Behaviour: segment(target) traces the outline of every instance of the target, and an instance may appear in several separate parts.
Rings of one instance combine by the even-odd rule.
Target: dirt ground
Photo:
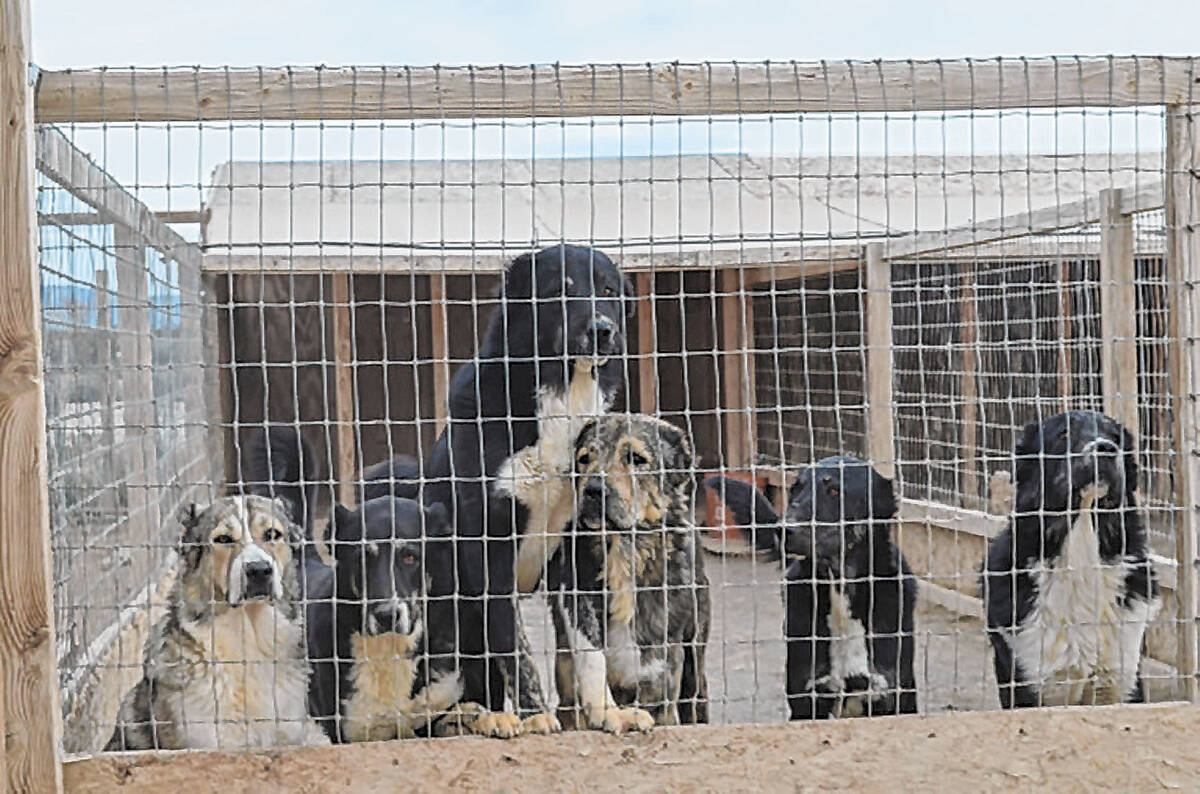
[[[767,725],[709,726],[657,729],[649,734],[617,738],[591,731],[506,741],[473,737],[425,741],[387,742],[259,753],[165,753],[134,756],[108,755],[64,765],[65,791],[94,792],[121,790],[216,792],[462,791],[467,792],[547,791],[813,791],[824,790],[893,791],[919,788],[942,791],[1132,791],[1195,790],[1200,783],[1200,709],[1180,704],[915,716]]]
[[[712,628],[706,661],[709,680],[711,720],[718,725],[785,721],[783,615],[779,570],[775,566],[749,557],[709,555],[706,560],[707,572],[712,588]],[[916,616],[917,640],[916,672],[921,712],[936,713],[951,710],[978,710],[999,708],[982,622],[921,600]],[[553,699],[552,654],[554,643],[553,630],[543,597],[536,596],[523,603],[522,612],[532,645],[542,665],[543,684]]]

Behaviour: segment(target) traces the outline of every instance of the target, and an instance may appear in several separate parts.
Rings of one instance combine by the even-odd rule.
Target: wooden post
[[[349,274],[337,273],[332,276],[333,326],[335,365],[337,474],[338,482],[338,500],[348,508],[355,505],[355,484],[356,468],[354,384],[353,379],[353,330],[351,319]]]
[[[1100,280],[1101,292],[1101,330],[1103,401],[1104,412],[1120,421],[1137,438],[1139,434],[1137,330],[1134,235],[1133,215],[1121,213],[1121,189],[1109,189],[1100,192],[1101,230]]]
[[[0,695],[5,737],[0,749],[0,766],[8,791],[62,790],[62,780],[58,754],[62,732],[56,668],[50,533],[48,513],[40,290],[37,250],[33,136],[33,97],[29,82],[30,17],[28,0],[0,0],[0,107],[4,115],[0,143],[0,473]]]
[[[890,278],[890,262],[883,258],[883,243],[873,243],[866,246],[866,359],[868,394],[867,411],[868,451],[869,461],[885,478],[894,479],[896,475],[896,461],[894,431],[892,304]]]
[[[1062,401],[1062,411],[1070,410],[1072,390],[1072,372],[1073,362],[1070,345],[1072,330],[1071,321],[1073,309],[1070,290],[1071,280],[1071,260],[1064,258],[1060,265],[1060,302],[1058,322],[1059,339],[1060,339],[1058,360],[1059,374],[1059,395]]]
[[[637,314],[639,347],[638,352],[639,392],[639,411],[648,414],[657,414],[657,362],[654,355],[657,351],[656,338],[654,276],[653,272],[641,272],[636,275],[639,298]]]
[[[101,391],[101,446],[105,450],[104,465],[111,471],[118,471],[118,463],[114,455],[115,443],[115,384],[112,376],[115,351],[112,320],[112,299],[109,272],[100,268],[95,275],[95,289],[97,313],[98,358],[103,370],[100,383]],[[100,508],[105,511],[106,520],[114,520],[119,513],[116,489],[107,489]]]
[[[449,365],[447,315],[445,300],[446,296],[446,277],[444,273],[436,273],[429,276],[430,288],[431,328],[433,368],[434,404],[436,423],[436,434],[440,434],[445,425],[448,407]]]
[[[119,348],[121,352],[121,392],[123,407],[123,421],[129,441],[128,476],[128,507],[130,531],[126,541],[132,547],[149,547],[158,541],[159,516],[157,502],[151,491],[160,483],[154,429],[156,418],[149,316],[148,277],[146,267],[146,250],[142,240],[129,228],[114,224],[114,248],[118,293]],[[137,576],[148,572],[149,568],[132,573]]]
[[[1171,393],[1173,442],[1177,462],[1174,473],[1176,486],[1175,501],[1179,511],[1176,523],[1177,591],[1178,610],[1176,667],[1183,681],[1183,698],[1195,702],[1198,698],[1197,677],[1197,512],[1200,507],[1200,458],[1197,446],[1197,430],[1200,417],[1197,411],[1200,371],[1200,303],[1194,294],[1200,279],[1200,145],[1200,120],[1194,107],[1168,106],[1166,113],[1166,170],[1165,215],[1167,234],[1167,276],[1170,293],[1169,320]]]
[[[963,501],[965,506],[976,510],[987,503],[987,499],[979,495],[978,448],[979,415],[978,376],[978,330],[974,275],[969,263],[961,279],[960,317],[963,349],[960,388],[962,400],[961,424],[962,432],[961,438],[963,459],[962,480]]]
[[[755,394],[753,353],[751,349],[753,337],[753,308],[750,296],[743,289],[740,269],[722,269],[719,276],[721,328],[722,368],[721,373],[722,415],[725,443],[725,466],[736,469],[749,466],[753,462],[756,437]]]

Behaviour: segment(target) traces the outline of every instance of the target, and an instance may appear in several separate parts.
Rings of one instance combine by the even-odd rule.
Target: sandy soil
[[[799,791],[841,789],[892,791],[919,787],[942,791],[1051,790],[1055,792],[1193,790],[1200,785],[1200,710],[1192,706],[1148,706],[957,714],[766,725],[710,726],[663,729],[632,737],[614,737],[592,732],[526,737],[509,741],[469,738],[362,744],[340,747],[239,754],[166,753],[137,756],[108,755],[65,765],[65,790],[91,792],[119,790],[255,792],[284,791],[322,792],[392,790],[491,792],[496,791]]]

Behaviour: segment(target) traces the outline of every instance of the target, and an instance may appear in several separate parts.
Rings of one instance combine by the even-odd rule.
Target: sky
[[[460,64],[732,59],[845,59],[1117,54],[1193,54],[1197,49],[1200,3],[1193,0],[1077,1],[1041,0],[898,2],[801,2],[719,2],[715,0],[493,1],[442,0],[418,3],[381,0],[223,0],[184,3],[177,0],[32,0],[34,58],[44,69],[104,65]]]
[[[32,0],[34,62],[46,69],[98,66],[172,66],[505,64],[785,59],[789,60],[1193,53],[1200,49],[1200,0],[963,2],[720,2],[716,0],[545,2],[443,0],[422,4],[372,0],[207,0]],[[75,128],[74,141],[154,208],[197,206],[216,167],[226,160],[399,159],[625,156],[739,152],[770,155],[893,155],[959,153],[1117,151],[1161,148],[1161,118],[1150,109],[1092,112],[975,113],[966,118],[889,119],[818,114],[813,119],[663,119],[658,127],[631,119],[572,124],[508,122],[503,126],[437,123],[418,129],[395,123],[386,132],[329,124],[315,128],[244,124],[233,129],[143,125],[137,130]]]

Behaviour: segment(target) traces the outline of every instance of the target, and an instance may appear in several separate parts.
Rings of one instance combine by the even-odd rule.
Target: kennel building
[[[1196,699],[1196,275],[1200,267],[1200,134],[1196,120],[1197,62],[1186,58],[1069,58],[916,62],[738,63],[449,68],[119,69],[28,73],[26,40],[8,33],[3,74],[5,107],[15,108],[2,151],[4,210],[3,552],[3,646],[8,781],[58,780],[60,758],[97,753],[111,732],[119,699],[140,678],[142,647],[174,574],[177,505],[210,498],[240,476],[246,435],[265,421],[299,427],[322,459],[323,498],[353,505],[361,469],[394,453],[424,454],[443,423],[449,377],[472,358],[503,268],[516,255],[564,240],[602,249],[630,275],[638,296],[618,408],[655,413],[691,431],[704,472],[744,472],[779,496],[800,467],[833,453],[857,454],[897,481],[902,500],[898,540],[920,577],[918,683],[923,711],[997,708],[975,580],[985,541],[1004,526],[1012,444],[1023,423],[1072,407],[1102,409],[1137,431],[1142,468],[1141,494],[1166,605],[1146,639],[1144,674],[1153,700]],[[714,722],[783,720],[780,570],[738,549],[733,532],[707,536],[714,616],[708,666]],[[549,658],[544,607],[536,595],[523,607],[536,651]]]

